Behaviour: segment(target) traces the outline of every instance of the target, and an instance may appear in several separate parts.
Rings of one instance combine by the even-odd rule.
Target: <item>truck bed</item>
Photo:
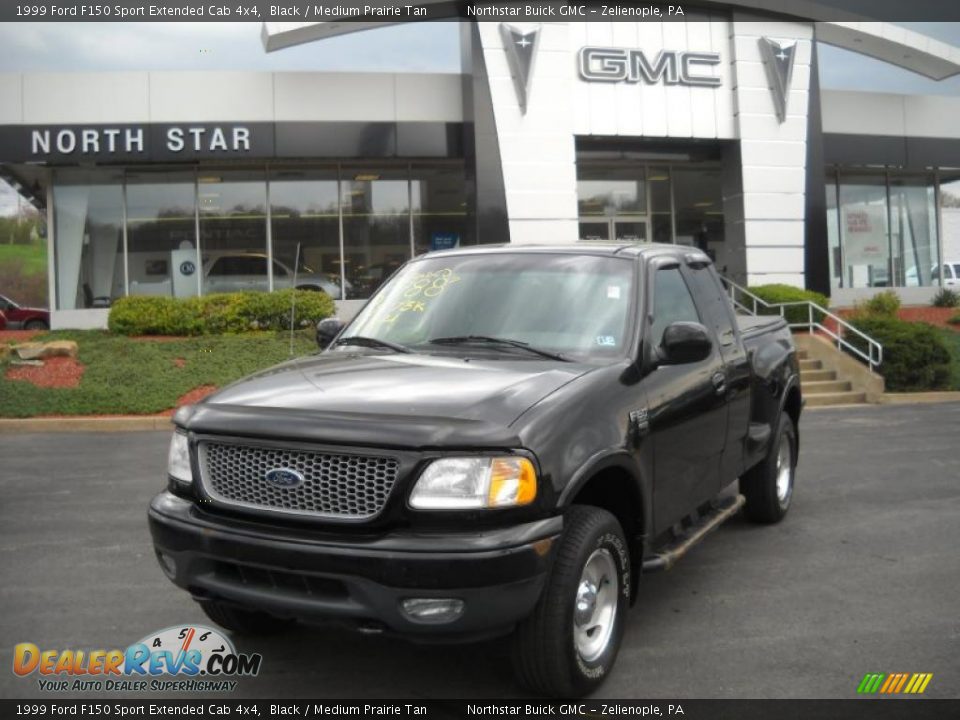
[[[778,330],[787,326],[785,319],[777,315],[763,315],[759,316],[741,315],[737,314],[736,318],[741,335],[744,341],[754,338],[758,336]]]

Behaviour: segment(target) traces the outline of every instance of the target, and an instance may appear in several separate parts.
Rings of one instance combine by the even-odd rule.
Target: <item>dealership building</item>
[[[893,286],[907,302],[927,302],[941,285],[960,281],[960,97],[820,90],[816,45],[838,45],[938,80],[960,73],[960,49],[891,24],[878,22],[817,22],[794,16],[757,14],[735,2],[705,2],[679,20],[601,20],[531,23],[493,16],[460,23],[463,73],[182,72],[0,73],[0,175],[47,215],[53,327],[103,327],[111,301],[126,295],[188,296],[228,290],[315,286],[337,296],[343,315],[352,314],[398,264],[424,251],[481,243],[668,242],[707,249],[723,274],[741,285],[782,282],[826,292],[841,307]],[[364,27],[335,22],[263,25],[264,44],[269,52]]]

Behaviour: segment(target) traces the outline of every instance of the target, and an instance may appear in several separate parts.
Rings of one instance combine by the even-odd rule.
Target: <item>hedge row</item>
[[[216,294],[199,297],[181,298],[146,296],[132,296],[119,299],[111,306],[108,323],[109,331],[123,335],[162,335],[185,336],[245,332],[253,330],[281,330],[290,328],[291,302],[295,298],[295,327],[306,327],[334,314],[335,308],[333,300],[324,292],[286,289],[273,292],[247,292]]]
[[[874,339],[883,346],[883,361],[879,368],[888,391],[920,391],[946,389],[950,386],[951,358],[949,350],[933,326],[924,323],[908,322],[894,318],[867,314],[860,314],[851,319],[854,326]],[[867,352],[867,342],[850,332],[846,338],[862,351]]]
[[[823,294],[784,284],[768,284],[747,288],[751,292],[769,304],[778,304],[792,302],[811,301],[823,308],[829,308],[829,298]],[[806,323],[809,318],[809,311],[807,306],[786,307],[785,317],[789,323]],[[780,308],[765,308],[761,306],[757,308],[759,314],[776,315],[780,314]],[[815,312],[813,320],[817,321],[821,318]]]

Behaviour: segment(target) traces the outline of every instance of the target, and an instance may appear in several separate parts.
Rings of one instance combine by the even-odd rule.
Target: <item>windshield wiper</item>
[[[348,345],[352,345],[364,347],[389,349],[401,353],[410,353],[414,351],[403,345],[389,341],[366,336],[355,335],[338,339],[334,344],[335,346]]]
[[[476,343],[482,343],[513,347],[544,357],[564,362],[569,361],[563,355],[533,346],[526,342],[510,339],[479,335],[465,335],[463,336],[455,336],[435,338],[428,341],[428,344],[449,345]]]

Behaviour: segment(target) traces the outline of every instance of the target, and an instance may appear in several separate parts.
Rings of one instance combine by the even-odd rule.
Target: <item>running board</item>
[[[642,572],[654,572],[662,570],[668,570],[678,561],[684,557],[689,550],[705,538],[709,533],[738,512],[745,503],[744,495],[737,494],[736,496],[727,496],[719,500],[718,504],[691,526],[680,536],[656,553],[644,559],[642,565]]]

